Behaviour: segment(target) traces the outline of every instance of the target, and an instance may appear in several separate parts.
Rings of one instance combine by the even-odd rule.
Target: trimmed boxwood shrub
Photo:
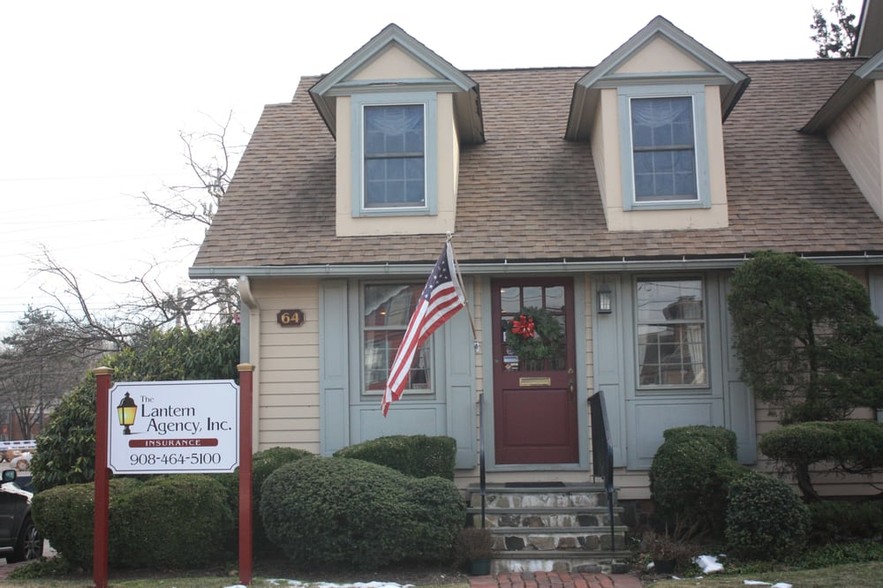
[[[91,568],[93,560],[94,483],[59,485],[35,494],[32,500],[32,515],[37,526],[45,538],[49,539],[53,548],[64,556],[66,560],[75,565],[85,568]],[[141,483],[132,478],[114,478],[109,481],[110,495],[109,504],[112,513],[120,495],[127,493]]]
[[[453,481],[456,453],[456,441],[452,437],[417,435],[398,435],[381,437],[342,449],[336,452],[333,456],[357,459],[387,466],[413,477],[421,478],[435,475]]]
[[[277,549],[275,545],[267,538],[260,515],[260,506],[262,486],[267,477],[281,465],[306,458],[314,458],[315,455],[307,451],[290,447],[274,447],[254,453],[252,467],[253,543],[255,555],[267,555],[268,551]],[[238,545],[239,473],[238,469],[233,473],[211,475],[223,484],[228,494],[228,501],[234,520],[234,533],[231,539],[231,548]]]
[[[841,500],[826,500],[815,502],[809,504],[812,524],[812,540],[817,543],[828,543],[842,541],[851,541],[865,539],[883,540],[883,499],[861,501]]]
[[[759,447],[764,454],[778,462],[784,469],[793,473],[805,498],[815,500],[820,499],[812,484],[809,471],[813,464],[825,463],[831,471],[869,474],[883,469],[883,424],[869,421],[848,420],[831,422],[810,422],[784,426],[762,436]]]
[[[109,543],[110,565],[115,568],[159,567],[164,568],[193,569],[222,561],[224,547],[232,529],[232,518],[225,491],[221,484],[207,476],[189,475],[153,477],[144,483],[130,478],[115,478],[110,481],[109,521]],[[76,484],[56,487],[35,495],[32,508],[35,521],[55,549],[74,565],[91,569],[93,544],[94,484]]]
[[[726,494],[725,486],[729,477],[740,470],[735,462],[736,452],[736,438],[733,432],[720,427],[691,426],[666,430],[664,434],[664,441],[655,454],[650,471],[651,494],[663,523],[684,528],[692,528],[719,538],[723,535]]]
[[[335,457],[300,460],[280,467],[268,477],[263,487],[260,512],[268,536],[297,565],[304,568],[324,566],[355,569],[382,566],[401,561],[441,562],[449,559],[454,539],[465,522],[465,504],[453,483],[436,477],[412,478],[390,468],[360,460]]]
[[[807,507],[784,481],[746,469],[743,474],[730,481],[726,513],[726,539],[729,547],[735,555],[751,558],[768,559],[779,559],[799,552],[805,547],[810,527],[810,513]]]

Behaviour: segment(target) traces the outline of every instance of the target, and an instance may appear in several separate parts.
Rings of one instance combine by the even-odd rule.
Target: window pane
[[[644,280],[637,283],[636,295],[638,324],[637,329],[638,379],[641,386],[707,385],[705,329],[704,312],[701,280]]]
[[[401,343],[408,323],[422,291],[422,285],[378,284],[364,286],[363,341],[363,360],[364,390],[370,394],[380,394],[384,390],[390,367]],[[408,380],[405,387],[410,390],[431,391],[431,368],[431,341],[427,341],[418,349],[411,367]]]
[[[387,106],[366,106],[364,110],[364,174],[365,208],[378,208],[425,205],[424,105],[391,105]]]
[[[637,98],[630,101],[631,112],[635,198],[636,202],[643,202],[697,199],[692,103],[692,97]]]

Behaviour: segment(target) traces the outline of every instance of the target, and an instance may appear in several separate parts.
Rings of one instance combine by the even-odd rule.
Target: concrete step
[[[620,524],[622,509],[615,506],[617,497],[613,496],[613,540],[611,536],[611,517],[606,490],[599,484],[538,484],[516,485],[490,484],[486,486],[485,499],[484,522],[494,539],[493,573],[549,571],[568,572],[574,571],[607,572],[619,561],[625,561],[630,555],[625,542],[627,527]],[[469,488],[469,504],[468,513],[473,526],[480,527],[482,522],[481,495],[477,485]]]
[[[615,526],[612,540],[609,527],[553,528],[540,529],[508,528],[490,529],[494,539],[494,550],[501,552],[549,551],[563,552],[570,551],[593,552],[611,550],[613,539],[618,549],[624,548],[627,528],[623,526]]]
[[[607,505],[607,495],[602,486],[593,484],[581,484],[577,485],[526,487],[510,487],[499,485],[487,485],[485,507],[504,508],[555,508],[578,507],[598,507]],[[478,488],[472,487],[470,491],[470,507],[481,507],[481,498]]]
[[[613,573],[623,566],[630,554],[627,550],[593,552],[589,554],[575,554],[571,552],[545,551],[523,552],[511,552],[496,554],[491,563],[491,574],[534,572],[564,572]]]
[[[493,507],[485,509],[485,526],[490,528],[503,527],[516,527],[537,528],[560,527],[568,528],[590,526],[609,526],[611,517],[607,507],[560,507],[523,509],[519,508],[500,508]],[[481,526],[481,508],[470,507],[467,511],[473,526]],[[621,507],[615,507],[613,513],[614,525],[619,522],[622,512]]]

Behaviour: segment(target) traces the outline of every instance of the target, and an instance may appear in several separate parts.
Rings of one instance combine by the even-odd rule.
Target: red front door
[[[573,304],[573,287],[570,279],[545,278],[496,280],[492,282],[492,312],[496,327],[493,337],[495,462],[499,464],[531,464],[576,463],[579,459],[577,424]]]

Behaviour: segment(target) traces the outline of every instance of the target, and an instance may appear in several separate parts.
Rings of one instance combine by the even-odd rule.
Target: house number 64
[[[277,323],[282,326],[301,326],[305,320],[305,316],[303,311],[298,309],[282,309],[277,315]]]

